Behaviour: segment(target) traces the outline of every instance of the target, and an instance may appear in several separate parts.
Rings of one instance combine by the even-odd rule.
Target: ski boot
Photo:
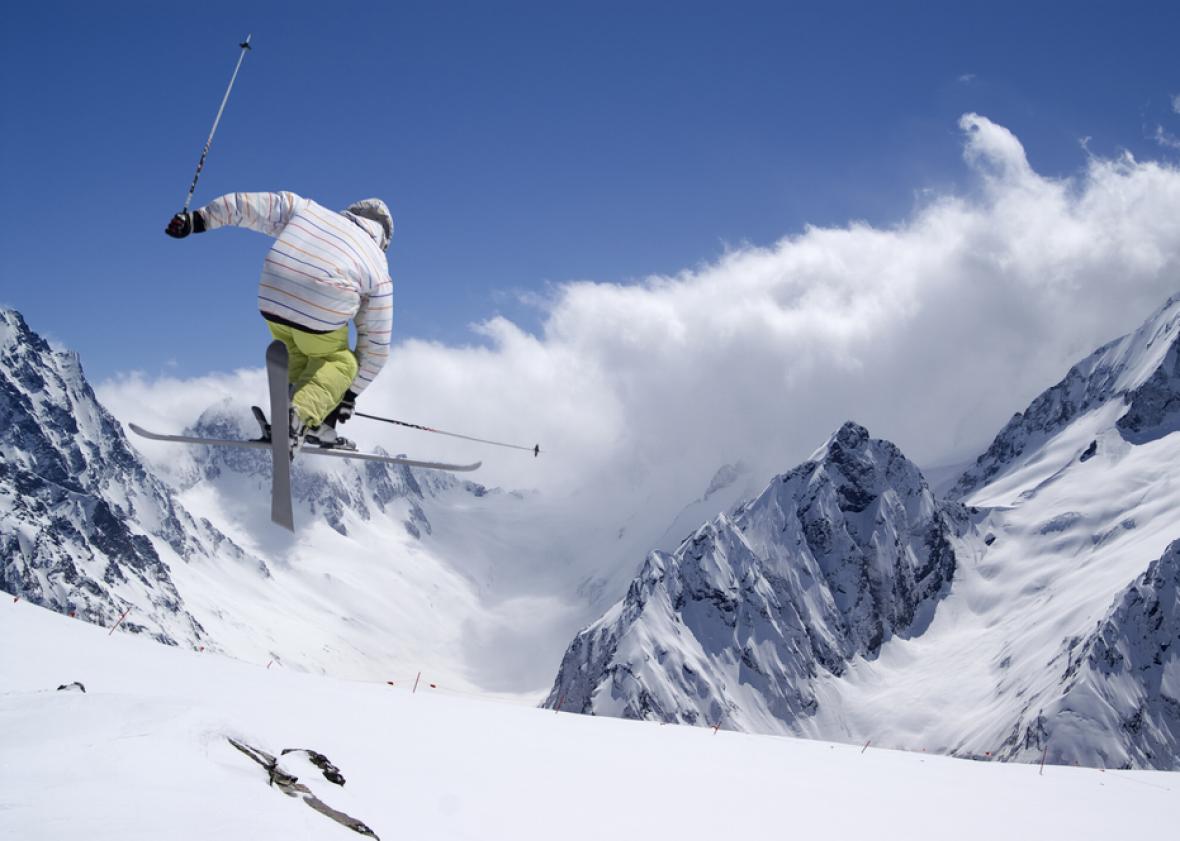
[[[294,461],[296,455],[302,447],[309,435],[310,429],[301,417],[295,407],[290,407],[289,434],[289,454],[291,461]]]
[[[307,443],[316,445],[324,449],[332,449],[356,451],[357,445],[353,441],[338,434],[333,423],[327,421],[307,434]]]

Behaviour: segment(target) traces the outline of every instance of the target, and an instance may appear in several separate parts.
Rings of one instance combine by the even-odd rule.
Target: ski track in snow
[[[97,841],[359,837],[267,784],[265,772],[225,741],[230,735],[277,755],[282,748],[310,748],[326,754],[348,779],[343,789],[329,783],[305,760],[283,756],[279,763],[329,805],[363,821],[382,838],[485,839],[717,838],[760,837],[776,832],[814,837],[896,839],[992,839],[999,835],[1042,839],[1166,838],[1180,802],[1180,775],[1160,772],[1108,772],[1064,767],[985,763],[847,745],[574,715],[290,672],[167,647],[62,617],[27,603],[6,601],[0,608],[0,635],[21,642],[0,652],[0,838],[38,841],[83,835]],[[53,691],[57,684],[82,681],[87,693]]]

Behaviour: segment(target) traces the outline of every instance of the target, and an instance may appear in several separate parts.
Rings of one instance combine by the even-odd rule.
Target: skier
[[[177,213],[166,228],[167,235],[178,238],[228,225],[249,228],[277,238],[266,257],[259,284],[259,308],[273,336],[284,343],[289,353],[289,379],[292,386],[290,436],[292,458],[306,440],[321,446],[356,448],[336,433],[335,426],[353,416],[357,398],[378,374],[388,358],[392,318],[392,284],[385,255],[393,232],[393,220],[383,200],[372,198],[356,202],[338,213],[291,192],[271,193],[229,193],[194,211]],[[349,321],[355,321],[357,340],[355,354],[349,347]]]

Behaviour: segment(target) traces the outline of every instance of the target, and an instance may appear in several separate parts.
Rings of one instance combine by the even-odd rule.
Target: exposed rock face
[[[953,576],[956,562],[950,539],[966,518],[959,505],[938,505],[920,473],[891,443],[872,439],[860,425],[845,424],[811,460],[772,481],[758,497],[703,525],[673,553],[652,552],[622,601],[576,637],[567,652],[547,704],[573,710],[690,723],[721,722],[751,730],[770,719],[788,725],[815,712],[817,703],[810,683],[822,671],[838,675],[853,656],[873,657],[888,638],[921,632]]]
[[[1117,427],[1125,439],[1133,443],[1142,444],[1180,430],[1180,335],[1173,340],[1163,362],[1143,384],[1128,394],[1129,410],[1117,421]]]
[[[1176,541],[1115,599],[1109,611],[1090,634],[1068,640],[1055,664],[1064,666],[1054,698],[1038,710],[1029,710],[1014,727],[1005,748],[1005,758],[1031,759],[1047,749],[1052,761],[1096,767],[1148,767],[1170,770],[1180,764],[1180,540]]]
[[[131,632],[147,632],[164,643],[196,642],[204,639],[202,625],[187,612],[174,583],[166,553],[175,561],[186,562],[215,554],[266,571],[264,563],[242,551],[208,522],[195,520],[176,501],[170,490],[149,473],[128,445],[120,426],[98,403],[74,353],[55,350],[12,310],[0,310],[0,584],[6,591],[52,609],[108,626],[129,608],[135,608],[120,627]]]

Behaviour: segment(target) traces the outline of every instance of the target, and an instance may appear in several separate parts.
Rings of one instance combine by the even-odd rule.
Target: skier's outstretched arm
[[[176,214],[166,231],[170,235],[178,238],[225,226],[243,227],[272,236],[278,235],[306,200],[289,191],[282,192],[230,193],[217,198],[195,212]]]
[[[387,275],[361,303],[356,316],[358,372],[350,390],[358,395],[370,384],[385,364],[389,355],[392,321],[392,281]]]
[[[289,191],[275,193],[265,192],[250,193],[242,192],[223,195],[196,212],[203,220],[205,229],[209,230],[229,225],[251,229],[272,236],[277,236],[291,219],[301,204],[306,200]]]

